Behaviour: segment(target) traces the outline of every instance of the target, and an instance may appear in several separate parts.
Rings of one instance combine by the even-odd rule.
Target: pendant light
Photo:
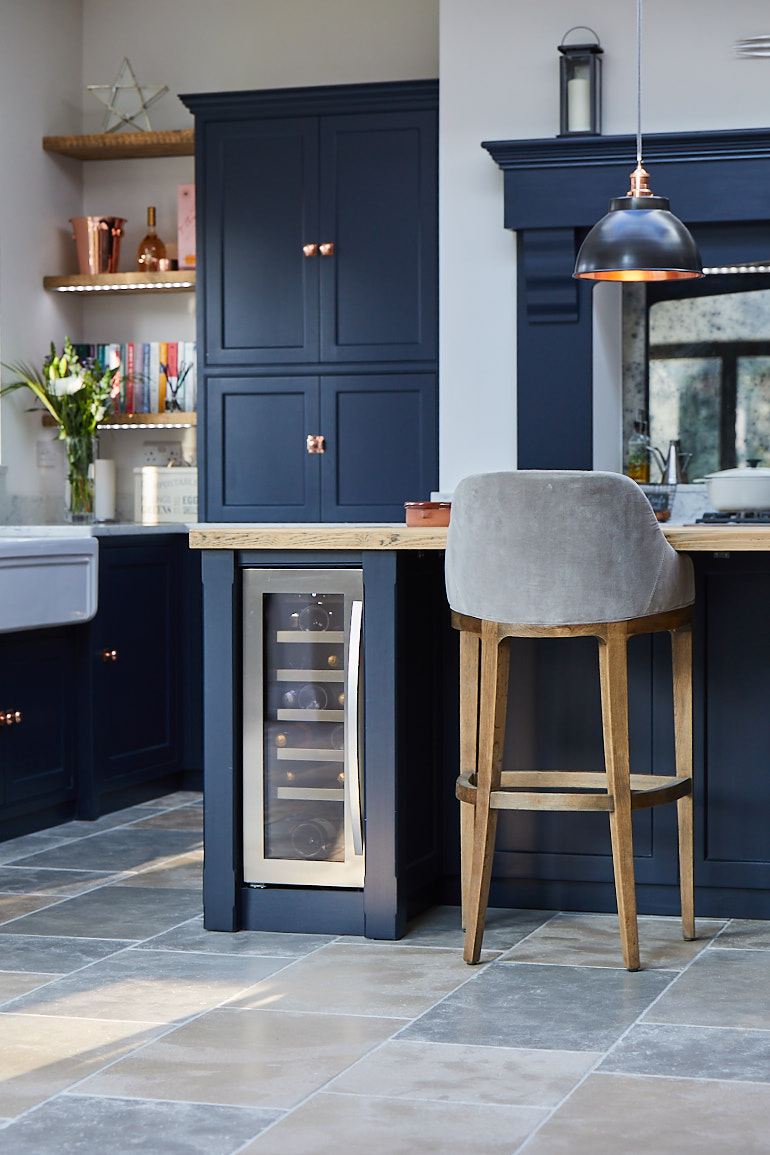
[[[637,0],[637,166],[631,174],[630,189],[626,196],[610,199],[610,210],[590,231],[579,250],[573,276],[581,279],[620,281],[654,281],[696,278],[703,276],[702,264],[697,247],[690,233],[680,220],[670,212],[668,198],[654,195],[649,188],[649,177],[642,165],[641,130],[641,68],[642,0]]]

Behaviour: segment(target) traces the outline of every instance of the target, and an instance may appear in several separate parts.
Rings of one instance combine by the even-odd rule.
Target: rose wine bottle
[[[157,234],[155,217],[156,211],[154,206],[149,206],[147,210],[147,233],[139,244],[137,252],[137,264],[140,271],[158,271],[159,261],[166,257],[166,246]]]

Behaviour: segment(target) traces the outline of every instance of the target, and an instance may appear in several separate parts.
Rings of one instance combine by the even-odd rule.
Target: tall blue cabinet
[[[437,484],[437,81],[410,82],[194,95],[182,97],[196,117],[196,177],[199,283],[199,455],[201,463],[200,517],[208,521],[386,521],[403,518],[403,501],[426,499]]]

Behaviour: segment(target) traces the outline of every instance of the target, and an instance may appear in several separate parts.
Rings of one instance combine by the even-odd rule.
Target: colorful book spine
[[[168,342],[159,342],[159,364],[158,387],[158,413],[166,412],[168,375]]]
[[[159,412],[159,365],[160,347],[158,342],[150,342],[149,392],[149,407],[148,412]]]
[[[150,361],[151,349],[149,341],[142,344],[142,364],[141,389],[142,395],[141,412],[146,413],[151,412],[150,397],[150,371],[151,365]]]
[[[125,404],[127,413],[133,413],[136,411],[135,400],[135,375],[136,371],[135,360],[135,346],[133,342],[128,342],[125,346]]]
[[[168,384],[169,404],[176,409],[178,402],[178,354],[179,346],[177,342],[168,342],[167,346],[168,354]]]

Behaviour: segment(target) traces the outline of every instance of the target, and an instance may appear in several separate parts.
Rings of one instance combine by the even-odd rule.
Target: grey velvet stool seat
[[[460,772],[455,790],[461,804],[461,876],[466,962],[478,963],[486,914],[499,809],[583,811],[604,809],[609,815],[614,874],[624,965],[630,970],[640,969],[632,836],[632,810],[677,802],[681,902],[684,939],[694,938],[692,786],[692,607],[694,592],[692,562],[669,547],[646,497],[634,482],[620,474],[576,471],[521,471],[467,476],[454,490],[446,554],[446,587],[454,625],[460,632]],[[502,771],[508,683],[509,649],[512,637],[597,637],[605,765],[600,771]],[[634,634],[669,631],[672,643],[675,775],[630,773],[628,727],[627,640]]]

